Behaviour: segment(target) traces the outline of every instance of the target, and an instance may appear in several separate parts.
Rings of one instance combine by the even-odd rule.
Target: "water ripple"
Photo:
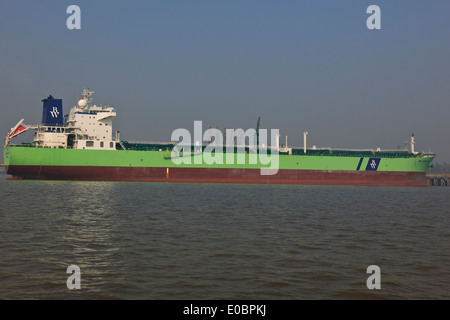
[[[0,271],[0,299],[435,299],[449,299],[450,269],[450,216],[446,213],[450,203],[450,188],[402,188],[238,185],[36,181],[0,181]],[[382,289],[373,291],[366,288],[367,268],[371,264],[380,265]],[[73,264],[80,266],[82,289],[73,291],[66,288],[67,267]]]

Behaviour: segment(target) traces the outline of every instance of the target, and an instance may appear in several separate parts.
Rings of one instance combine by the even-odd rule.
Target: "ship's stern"
[[[8,175],[8,171],[10,163],[10,148],[9,146],[5,146],[4,149],[4,165],[5,171]]]
[[[3,149],[3,161],[5,165],[5,170],[6,174],[10,174],[9,171],[9,167],[11,163],[11,156],[10,158],[11,147],[9,146],[5,146]]]

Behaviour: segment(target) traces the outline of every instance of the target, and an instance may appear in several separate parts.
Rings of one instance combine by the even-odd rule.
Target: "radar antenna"
[[[86,100],[88,103],[92,101],[91,95],[92,97],[93,93],[96,93],[93,91],[89,91],[89,89],[84,88],[82,94],[82,99]]]

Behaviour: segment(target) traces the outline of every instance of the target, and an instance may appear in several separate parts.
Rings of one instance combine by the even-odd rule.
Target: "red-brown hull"
[[[427,185],[425,172],[397,172],[375,171],[343,171],[309,170],[294,170],[282,169],[275,175],[261,175],[259,169],[229,169],[207,168],[170,168],[150,167],[129,167],[65,166],[7,166],[6,169],[8,174],[17,179],[75,180],[106,181],[138,181],[161,182],[184,182],[207,183],[241,183],[264,184],[289,184],[312,185],[348,185],[371,186],[401,186],[422,187]]]

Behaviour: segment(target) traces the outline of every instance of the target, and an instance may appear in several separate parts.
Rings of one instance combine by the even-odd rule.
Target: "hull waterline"
[[[81,166],[23,166],[11,165],[6,167],[7,173],[16,179],[72,180],[91,181],[133,181],[211,183],[239,183],[262,184],[286,184],[309,185],[344,185],[367,186],[400,186],[423,187],[427,185],[425,172],[348,171],[310,170],[300,170],[280,169],[276,175],[261,175],[259,169],[198,168],[186,168],[176,167],[172,168],[152,167],[123,167]]]

